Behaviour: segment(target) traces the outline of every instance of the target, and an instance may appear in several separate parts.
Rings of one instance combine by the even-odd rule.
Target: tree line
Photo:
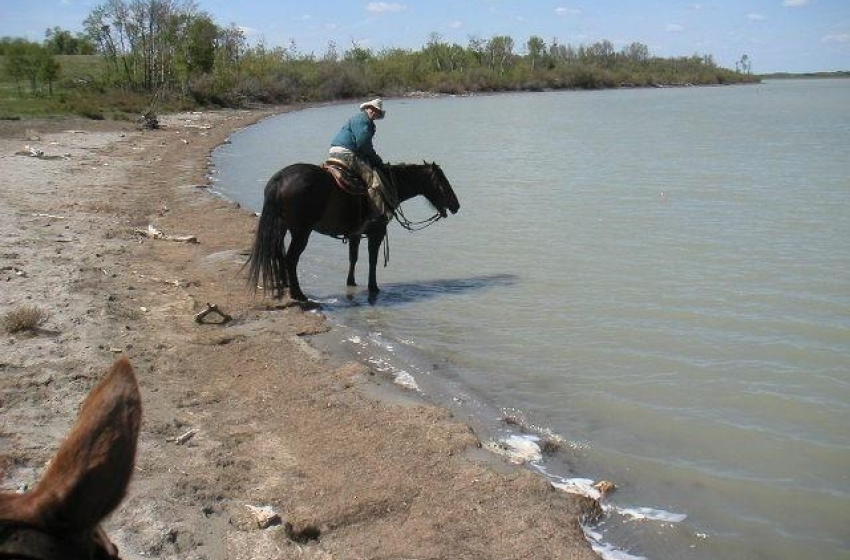
[[[54,27],[46,31],[44,43],[38,44],[23,39],[6,37],[0,38],[0,54],[4,59],[4,73],[15,82],[19,95],[23,92],[25,84],[29,86],[30,93],[36,93],[46,88],[48,94],[52,94],[53,84],[60,77],[61,67],[55,55],[93,55],[97,52],[94,44],[81,34],[74,35],[69,31]]]
[[[576,46],[532,36],[519,45],[511,36],[470,37],[466,45],[447,41],[433,32],[421,49],[392,48],[375,51],[353,43],[347,50],[330,41],[324,53],[301,53],[294,41],[285,47],[270,47],[262,42],[251,47],[239,27],[217,25],[209,14],[197,10],[192,0],[110,0],[94,8],[83,23],[84,32],[76,34],[57,28],[49,29],[42,44],[8,38],[0,39],[0,53],[4,58],[5,73],[18,83],[19,93],[27,83],[31,92],[51,92],[62,71],[55,55],[84,54],[101,56],[103,71],[95,78],[65,87],[115,90],[182,99],[201,105],[239,106],[249,102],[284,103],[360,97],[374,93],[396,95],[419,91],[454,93],[557,89],[586,89],[695,84],[723,84],[756,81],[748,66],[734,70],[719,67],[710,55],[669,58],[653,57],[647,46],[636,42],[617,50],[609,40]]]

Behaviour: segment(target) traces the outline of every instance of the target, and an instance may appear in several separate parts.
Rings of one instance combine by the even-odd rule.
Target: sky
[[[488,39],[501,34],[513,38],[516,52],[522,54],[529,37],[538,36],[547,41],[576,46],[607,40],[618,50],[634,41],[646,45],[652,55],[666,57],[711,55],[720,66],[732,69],[745,53],[754,73],[835,71],[850,70],[850,0],[525,0],[338,0],[334,1],[248,0],[195,0],[195,5],[220,26],[240,26],[251,45],[261,42],[271,47],[294,45],[299,53],[323,55],[332,41],[340,53],[355,46],[379,51],[388,48],[421,49],[435,33],[445,42],[468,46],[470,38]],[[0,0],[0,37],[21,37],[42,42],[46,28],[58,27],[74,32],[82,31],[84,20],[96,6],[107,4],[105,0]]]

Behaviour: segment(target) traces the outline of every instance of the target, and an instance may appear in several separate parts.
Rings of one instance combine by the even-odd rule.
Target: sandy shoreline
[[[310,349],[304,338],[328,328],[322,314],[250,296],[239,270],[257,222],[253,214],[205,192],[209,153],[234,131],[273,114],[272,110],[191,113],[163,117],[164,130],[141,131],[127,124],[62,121],[0,124],[0,235],[0,314],[26,302],[44,308],[50,316],[37,335],[0,333],[0,470],[4,491],[33,483],[71,423],[82,398],[118,354],[128,355],[138,372],[145,409],[136,473],[128,497],[106,526],[125,558],[234,559],[309,558],[596,559],[578,525],[584,501],[554,490],[545,480],[525,470],[480,459],[480,443],[469,427],[452,419],[447,411],[415,401],[379,401],[370,389],[385,382],[360,363],[338,363]],[[193,319],[210,302],[234,317],[227,325],[197,324]],[[270,506],[286,523],[260,530],[248,506]],[[195,235],[198,244],[153,239],[134,233],[151,225],[168,235]],[[31,148],[44,151],[41,158],[14,154]],[[183,444],[174,439],[192,433]]]

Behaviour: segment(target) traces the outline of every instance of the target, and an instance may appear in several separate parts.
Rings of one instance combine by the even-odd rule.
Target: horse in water
[[[35,560],[118,560],[118,550],[99,526],[100,521],[116,508],[123,498],[134,468],[135,455],[142,414],[140,393],[132,368],[126,359],[119,359],[82,405],[76,424],[50,463],[45,475],[32,491],[22,494],[0,494],[0,558]]]
[[[349,286],[356,286],[354,275],[361,236],[368,238],[369,262],[368,290],[373,295],[379,291],[376,274],[380,246],[386,235],[388,220],[384,218],[369,220],[370,213],[368,197],[364,192],[341,188],[329,171],[318,165],[301,163],[288,166],[274,174],[265,186],[264,203],[250,256],[246,264],[249,268],[249,281],[255,290],[261,282],[264,289],[274,291],[275,297],[282,297],[284,290],[288,288],[290,297],[298,301],[308,301],[298,282],[297,267],[312,231],[335,237],[347,238],[349,245],[349,270],[347,280]],[[391,206],[397,220],[411,230],[411,223],[404,218],[399,206],[401,202],[422,195],[437,210],[437,214],[426,223],[458,212],[459,202],[443,171],[436,163],[387,165],[385,175],[394,188],[396,196]],[[288,248],[285,243],[286,234],[290,235]]]

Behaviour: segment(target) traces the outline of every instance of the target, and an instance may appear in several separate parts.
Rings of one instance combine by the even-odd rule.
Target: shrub
[[[22,305],[4,314],[2,318],[2,324],[5,331],[9,334],[25,331],[34,331],[40,327],[48,318],[48,313],[36,306],[32,305]]]

